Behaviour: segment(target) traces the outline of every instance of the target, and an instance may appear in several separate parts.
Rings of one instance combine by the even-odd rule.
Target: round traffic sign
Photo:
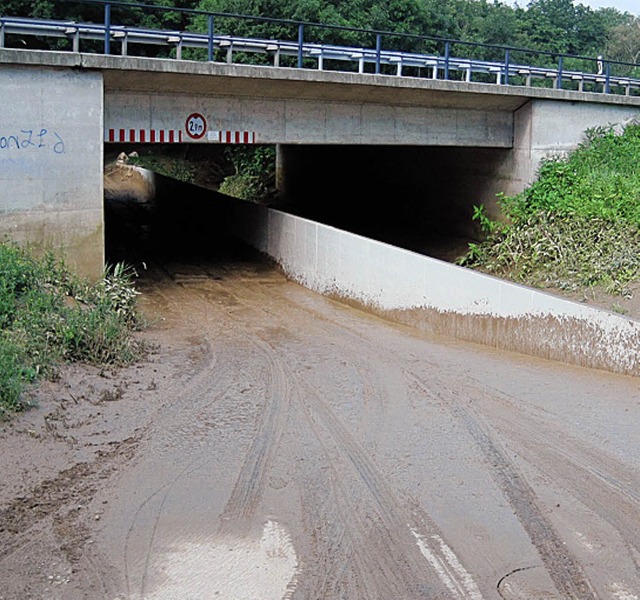
[[[199,113],[192,113],[187,118],[185,124],[187,135],[193,139],[200,139],[206,134],[207,126],[205,117]]]

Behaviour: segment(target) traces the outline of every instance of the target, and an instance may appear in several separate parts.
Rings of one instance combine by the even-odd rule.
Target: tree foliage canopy
[[[155,0],[146,3],[161,7],[173,7],[301,21],[429,36],[587,56],[606,54],[611,59],[637,63],[640,59],[640,18],[611,8],[592,9],[573,0],[531,0],[524,6],[512,7],[498,0]],[[103,8],[64,0],[0,0],[0,15],[29,16],[48,18],[81,18],[101,19]],[[125,11],[116,9],[122,20],[150,27],[160,26],[185,28],[193,22],[189,15],[160,11]],[[284,33],[271,25],[251,23],[247,21],[239,33],[248,34]],[[372,43],[360,34],[352,33],[349,40],[342,35],[342,40],[357,43]],[[331,42],[332,32],[323,32],[319,37]]]

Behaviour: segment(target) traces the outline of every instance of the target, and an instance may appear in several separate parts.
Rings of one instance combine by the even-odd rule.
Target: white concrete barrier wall
[[[239,237],[280,264],[287,276],[312,290],[358,303],[387,318],[428,331],[553,360],[636,376],[640,375],[640,322],[499,279],[265,207],[243,203],[236,208],[236,232]]]

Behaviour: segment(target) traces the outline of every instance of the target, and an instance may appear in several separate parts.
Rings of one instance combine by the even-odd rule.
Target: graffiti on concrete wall
[[[51,152],[55,154],[60,155],[65,153],[65,144],[63,138],[55,131],[49,130],[45,128],[37,129],[21,129],[16,132],[12,132],[8,133],[0,132],[0,155],[7,153],[14,153],[32,151]]]

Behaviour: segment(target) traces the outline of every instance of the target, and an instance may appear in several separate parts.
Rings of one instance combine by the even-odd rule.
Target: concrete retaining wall
[[[240,202],[235,213],[236,234],[252,246],[276,260],[289,277],[312,290],[356,302],[385,317],[427,331],[548,359],[635,376],[640,376],[640,322],[563,299],[333,228],[271,209]]]
[[[103,86],[101,73],[5,66],[0,71],[0,237],[8,237],[18,242],[31,245],[38,249],[51,248],[64,252],[70,265],[83,274],[94,277],[102,272],[104,260],[103,217],[103,176],[102,169],[103,143]]]

